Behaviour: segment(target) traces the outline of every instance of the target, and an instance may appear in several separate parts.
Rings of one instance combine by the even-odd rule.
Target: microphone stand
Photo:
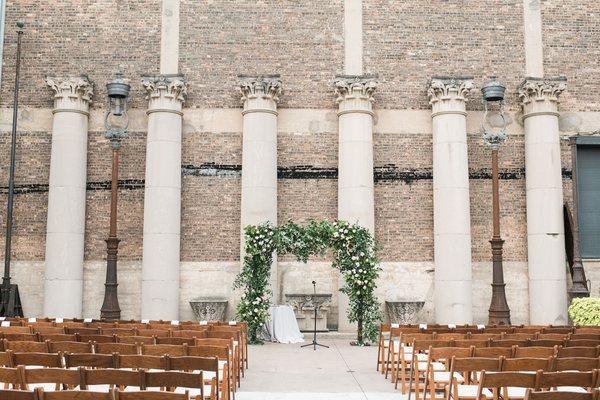
[[[314,305],[314,325],[313,338],[312,343],[306,344],[307,345],[302,345],[301,348],[312,346],[315,351],[317,346],[323,347],[325,348],[329,348],[329,346],[324,345],[317,342],[317,312],[318,308],[316,300],[313,301]],[[312,281],[314,292],[314,298],[316,298],[316,281]]]

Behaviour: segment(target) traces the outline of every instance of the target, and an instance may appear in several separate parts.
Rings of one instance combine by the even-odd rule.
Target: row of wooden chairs
[[[130,392],[112,389],[107,392],[79,391],[80,390],[55,391],[47,391],[40,388],[33,391],[11,390],[0,390],[0,399],[5,400],[190,400],[189,392],[179,393],[165,392],[129,391]],[[193,400],[203,400],[198,394]]]
[[[29,390],[40,387],[46,390],[76,389],[83,390],[106,391],[110,388],[115,387],[139,390],[158,390],[162,389],[177,390],[188,390],[192,396],[200,395],[202,399],[208,398],[214,400],[229,398],[229,391],[227,387],[227,379],[219,379],[219,367],[217,358],[195,358],[174,358],[169,361],[177,368],[170,371],[149,371],[142,369],[136,370],[114,369],[93,369],[80,367],[76,369],[46,368],[27,369],[23,365],[16,368],[0,368],[0,380],[14,389]]]

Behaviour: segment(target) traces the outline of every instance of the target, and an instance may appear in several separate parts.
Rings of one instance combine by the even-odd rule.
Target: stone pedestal
[[[226,299],[200,298],[194,298],[189,303],[198,321],[225,321],[225,314],[228,302]]]
[[[470,208],[468,160],[466,125],[466,98],[473,87],[471,78],[433,78],[430,84],[428,94],[432,110],[433,156],[434,248],[435,272],[435,321],[441,324],[472,324],[471,253]]]
[[[315,312],[315,307],[317,307],[317,331],[328,331],[327,324],[327,317],[332,296],[331,294],[286,294],[286,304],[290,305],[294,310],[300,331],[306,332],[314,330]]]
[[[142,282],[142,319],[148,319],[179,320],[179,287],[181,195],[181,156],[182,108],[186,93],[186,84],[182,76],[165,75],[142,78],[142,83],[148,94],[149,105],[148,110],[148,128],[146,158],[143,243]]]
[[[87,143],[89,108],[93,91],[93,85],[86,76],[81,77],[49,78],[45,81],[54,91],[54,102],[48,202],[44,287],[44,315],[50,317],[82,317],[83,274],[87,164]]]
[[[373,76],[364,76],[344,75],[336,77],[334,85],[339,108],[338,115],[339,129],[338,178],[338,218],[353,223],[357,223],[374,233],[374,191],[373,168],[373,94],[376,88],[376,82]],[[354,331],[357,327],[348,321],[347,314],[349,300],[346,295],[340,293],[338,304],[338,331]],[[340,286],[343,285],[343,279],[340,275]]]
[[[564,232],[561,157],[558,117],[558,97],[566,88],[566,79],[544,79],[528,78],[520,85],[519,94],[522,103],[525,141],[527,228],[530,316],[530,323],[536,325],[564,325],[568,323],[567,311],[566,257]]]
[[[240,89],[242,94],[243,108],[242,179],[241,210],[241,259],[243,263],[244,251],[244,226],[268,222],[277,225],[277,103],[282,90],[282,85],[278,74],[267,76],[240,76]],[[277,261],[275,256],[271,269],[270,285],[273,293],[273,302],[277,303],[279,299]]]
[[[425,302],[423,301],[386,301],[386,312],[389,323],[397,323],[401,325],[414,324],[422,322],[419,319],[420,313],[424,306]]]

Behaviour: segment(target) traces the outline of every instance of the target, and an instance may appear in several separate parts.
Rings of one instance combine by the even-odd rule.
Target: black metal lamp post
[[[114,79],[107,84],[108,108],[105,118],[106,137],[111,141],[112,155],[112,169],[110,215],[110,223],[109,236],[106,240],[107,246],[107,265],[104,300],[101,310],[101,318],[111,320],[120,319],[121,313],[117,293],[117,271],[118,247],[120,240],[117,236],[117,206],[119,151],[121,140],[127,136],[128,119],[127,112],[127,100],[129,95],[130,85],[118,72]]]
[[[17,284],[11,284],[10,270],[13,215],[14,189],[14,177],[16,157],[16,140],[18,109],[19,86],[21,51],[21,38],[24,32],[24,22],[20,20],[17,24],[17,42],[16,65],[14,95],[11,144],[8,191],[6,228],[4,273],[2,283],[0,290],[0,315],[6,317],[24,316],[23,315],[18,288]]]
[[[493,235],[491,241],[493,270],[492,293],[491,304],[489,310],[489,319],[488,323],[491,325],[510,325],[510,310],[506,298],[504,277],[503,270],[503,245],[504,241],[500,235],[499,185],[498,149],[500,145],[506,137],[506,128],[507,124],[504,112],[504,99],[505,87],[500,84],[496,81],[495,77],[491,77],[491,81],[484,85],[481,90],[483,95],[484,115],[481,126],[483,131],[484,141],[491,146],[492,154],[492,194],[493,216]],[[498,103],[499,109],[499,115],[502,119],[502,123],[500,129],[490,129],[486,127],[486,121],[488,114],[488,108],[491,104],[489,103]]]

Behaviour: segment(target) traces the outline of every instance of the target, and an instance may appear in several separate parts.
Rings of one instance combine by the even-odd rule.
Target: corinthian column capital
[[[336,101],[339,105],[339,110],[338,115],[355,112],[373,114],[372,105],[374,102],[373,94],[377,86],[376,76],[370,75],[337,75],[334,81],[334,88],[336,96]]]
[[[89,115],[89,107],[93,95],[94,83],[86,76],[72,76],[70,77],[49,77],[45,78],[46,84],[55,91],[54,100],[54,108],[53,113],[62,112],[79,112]]]
[[[277,114],[277,103],[282,92],[282,81],[277,73],[272,75],[239,75],[240,83],[240,91],[242,95],[241,99],[243,102],[244,109],[243,114],[251,112],[264,112]]]
[[[523,119],[535,115],[541,115],[548,114],[558,116],[558,99],[560,95],[566,88],[566,78],[561,77],[557,78],[526,78],[519,87],[518,93],[523,111]]]
[[[141,82],[147,93],[147,97],[149,104],[147,113],[158,112],[171,112],[181,114],[181,110],[186,99],[187,93],[187,83],[183,75],[168,75],[143,76]]]
[[[428,96],[430,104],[433,104],[442,101],[450,101],[457,100],[463,102],[467,101],[467,98],[471,90],[475,88],[475,86],[471,77],[459,78],[434,77],[431,81],[428,90]]]

